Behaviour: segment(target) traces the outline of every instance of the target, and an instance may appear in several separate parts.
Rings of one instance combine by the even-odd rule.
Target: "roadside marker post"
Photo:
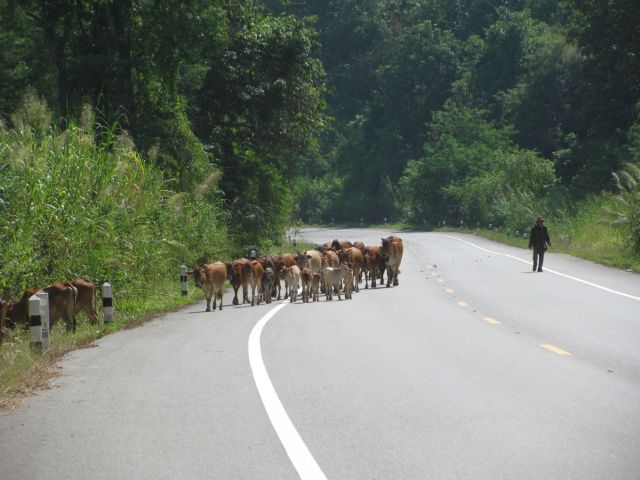
[[[102,286],[103,307],[104,315],[104,323],[107,324],[113,321],[114,314],[113,309],[112,290],[112,286],[106,281]]]
[[[47,292],[43,292],[35,294],[40,300],[40,310],[42,333],[42,347],[44,351],[50,348],[50,312],[49,303],[48,299],[49,297]]]
[[[30,331],[31,335],[30,346],[31,350],[41,352],[43,348],[42,323],[40,308],[41,299],[34,295],[28,299],[28,309],[30,321]]]
[[[188,295],[188,284],[187,269],[186,265],[181,265],[180,270],[181,293],[184,296]]]

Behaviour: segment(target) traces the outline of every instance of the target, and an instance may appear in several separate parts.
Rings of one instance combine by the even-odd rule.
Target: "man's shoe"
[[[536,271],[536,267],[534,265],[533,269],[534,273]]]
[[[536,270],[539,272],[543,272],[543,270],[541,269]]]

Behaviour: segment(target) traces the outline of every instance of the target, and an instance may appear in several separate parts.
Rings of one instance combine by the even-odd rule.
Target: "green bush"
[[[82,125],[70,121],[65,131],[42,127],[51,116],[39,101],[30,96],[19,113],[12,118],[14,129],[0,131],[0,218],[0,293],[14,299],[27,287],[41,287],[54,281],[84,276],[98,282],[109,281],[120,291],[140,291],[153,286],[154,282],[176,274],[181,264],[193,265],[200,261],[211,261],[228,255],[230,251],[220,193],[217,189],[218,175],[214,172],[192,192],[173,193],[158,170],[133,149],[133,142],[116,127],[95,126],[91,114],[84,115]]]

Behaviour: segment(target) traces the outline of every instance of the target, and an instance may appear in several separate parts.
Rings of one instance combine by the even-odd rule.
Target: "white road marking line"
[[[290,302],[286,301],[275,307],[259,320],[250,333],[248,344],[249,359],[255,383],[269,418],[278,436],[301,480],[326,480],[326,477],[310,452],[288,416],[272,384],[262,358],[260,339],[263,328],[274,315]]]
[[[501,323],[501,322],[491,317],[486,316],[482,318],[488,323],[492,325],[497,325]]]
[[[558,355],[565,356],[571,356],[571,353],[556,346],[551,344],[540,344],[539,346],[545,349]]]
[[[625,297],[633,300],[640,301],[640,297],[629,294],[605,287],[601,285],[578,278],[570,275],[564,274],[554,270],[545,267],[543,272],[548,272],[584,284],[607,292]],[[508,254],[490,250],[483,248],[471,242],[452,236],[446,236],[446,237],[466,243],[480,250],[493,254],[511,258],[526,264],[531,265],[530,261]]]

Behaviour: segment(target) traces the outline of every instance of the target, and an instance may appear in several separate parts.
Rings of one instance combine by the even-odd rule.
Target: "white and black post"
[[[102,286],[103,311],[104,313],[104,323],[107,324],[113,321],[114,314],[113,309],[112,290],[112,286],[106,281]]]
[[[30,321],[30,334],[31,332],[30,348],[35,351],[42,351],[43,347],[42,322],[40,309],[41,299],[34,295],[28,299],[28,309]]]
[[[35,294],[40,300],[40,311],[42,331],[42,347],[44,351],[50,348],[50,319],[49,298],[47,292],[43,292]]]
[[[184,296],[188,295],[188,284],[187,269],[186,265],[181,265],[180,270],[181,293]]]

